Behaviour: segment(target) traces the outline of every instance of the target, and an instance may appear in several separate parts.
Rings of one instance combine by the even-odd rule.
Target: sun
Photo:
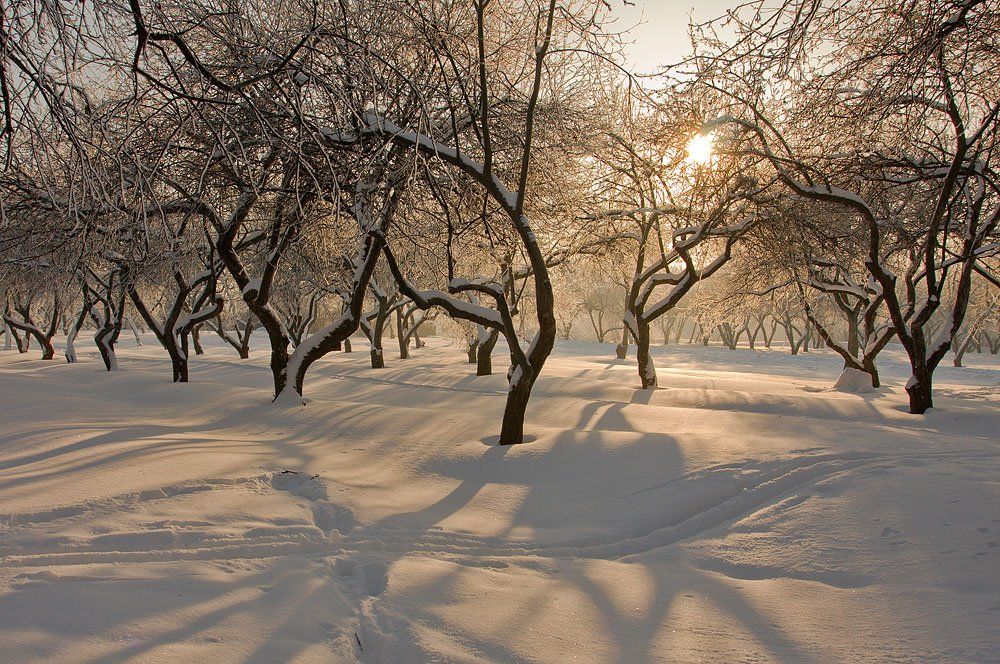
[[[698,134],[691,138],[686,147],[687,157],[687,161],[694,164],[703,165],[710,163],[714,156],[714,134]]]

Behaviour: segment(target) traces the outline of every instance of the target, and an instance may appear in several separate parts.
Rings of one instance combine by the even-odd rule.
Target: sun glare
[[[708,164],[712,159],[714,155],[714,134],[698,134],[691,139],[686,146],[687,156],[687,162],[700,165]]]

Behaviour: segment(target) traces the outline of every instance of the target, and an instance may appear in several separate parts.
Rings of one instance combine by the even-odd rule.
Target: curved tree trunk
[[[13,338],[18,353],[23,354],[28,352],[29,348],[29,339],[27,335],[22,336],[16,328],[7,321],[8,339]]]
[[[110,372],[118,370],[118,362],[115,347],[122,328],[123,318],[120,312],[124,305],[124,293],[119,304],[117,314],[110,307],[105,307],[105,314],[94,320],[98,327],[94,339],[99,351],[106,370]],[[95,318],[93,312],[91,312],[92,319]]]
[[[192,345],[196,355],[204,355],[204,350],[200,341],[200,325],[191,330],[191,339]]]
[[[523,430],[526,411],[535,377],[524,376],[519,381],[511,382],[511,388],[508,393],[503,416],[499,444],[503,445],[518,444],[524,442]]]
[[[115,346],[121,329],[120,319],[117,325],[112,324],[101,327],[95,334],[94,339],[104,363],[106,370],[110,372],[118,370],[118,362],[115,350]]]
[[[973,345],[975,336],[975,331],[971,331],[957,345],[954,350],[953,366],[961,369],[964,356]]]
[[[862,365],[862,370],[869,374],[871,378],[873,387],[877,388],[881,387],[880,378],[879,373],[875,365],[875,361],[874,357],[864,357]]]
[[[68,363],[75,363],[77,359],[75,344],[76,339],[86,320],[91,308],[92,304],[85,291],[82,306],[76,318],[71,321],[66,333],[66,339],[64,355]]]
[[[44,330],[36,324],[31,313],[32,297],[14,309],[20,314],[22,321],[18,321],[7,315],[7,322],[9,326],[20,329],[24,334],[26,342],[31,336],[37,340],[42,351],[42,360],[50,360],[54,358],[55,352],[52,341],[58,329],[58,325],[61,312],[58,295],[53,299],[50,319]]]
[[[313,334],[298,347],[288,361],[294,391],[300,399],[303,394],[305,376],[313,363],[332,351],[336,345],[341,344],[357,331],[365,316],[363,312],[364,299],[385,243],[384,231],[394,212],[399,192],[392,196],[381,214],[378,226],[372,226],[367,230],[358,255],[354,261],[354,279],[342,313],[335,321]],[[376,359],[373,348],[372,360],[374,369]],[[380,314],[383,325],[386,314]],[[381,330],[376,337],[380,339]],[[281,392],[276,399],[282,397]]]
[[[636,317],[636,324],[638,335],[636,340],[637,358],[637,365],[642,389],[655,389],[657,386],[657,376],[655,367],[650,350],[650,324],[641,317]]]
[[[55,350],[50,338],[46,338],[43,336],[36,336],[42,349],[42,353],[41,360],[53,360],[55,355]]]

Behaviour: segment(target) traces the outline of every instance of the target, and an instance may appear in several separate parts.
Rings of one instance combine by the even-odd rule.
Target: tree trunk
[[[493,330],[486,338],[479,343],[477,361],[477,376],[486,376],[492,374],[492,352],[498,340],[499,335],[499,331]]]
[[[735,350],[737,346],[737,339],[732,325],[728,323],[724,323],[719,326],[720,335],[725,346],[730,350]]]
[[[409,345],[410,341],[405,332],[405,320],[401,311],[397,308],[395,315],[396,336],[399,349],[399,356],[401,360],[409,359]]]
[[[188,370],[188,362],[186,358],[172,358],[173,378],[174,382],[187,383],[189,379]]]
[[[173,382],[187,383],[189,378],[188,373],[188,361],[186,355],[183,351],[179,351],[175,349],[169,353],[171,361],[173,378]]]
[[[848,353],[853,357],[858,357],[860,349],[860,331],[857,318],[858,317],[848,318],[848,334],[847,345]],[[845,367],[848,366],[845,361]]]
[[[115,347],[121,332],[124,321],[123,312],[125,304],[126,293],[124,288],[120,291],[116,303],[114,296],[109,292],[107,301],[103,305],[104,315],[95,315],[92,307],[90,314],[97,327],[94,338],[106,368],[109,372],[118,370],[118,364]]]
[[[134,322],[130,316],[127,318],[127,322],[134,337],[136,342],[136,345],[140,347],[143,345],[139,330]]]
[[[751,329],[748,327],[748,345],[750,350],[755,350],[756,342],[757,338],[761,333],[763,329],[763,321],[758,321],[757,325]]]
[[[681,340],[686,322],[688,318],[685,316],[681,316],[676,324],[673,342],[675,344],[679,344]]]
[[[931,373],[927,367],[922,364],[914,368],[913,375],[906,385],[906,391],[909,397],[909,409],[911,414],[923,414],[933,407],[932,396],[932,377]]]
[[[15,345],[19,353],[23,354],[28,352],[29,348],[29,337],[26,333],[23,337],[13,326],[8,325],[8,334],[12,336],[15,342]]]
[[[371,349],[370,353],[372,369],[380,369],[384,368],[384,357],[382,343],[385,324],[389,314],[386,300],[379,299],[378,304],[378,308],[376,316],[371,328],[369,340],[371,344]]]
[[[64,354],[68,363],[74,363],[78,360],[75,348],[75,342],[78,335],[83,326],[90,311],[91,305],[85,294],[84,301],[80,311],[76,318],[71,323],[66,334],[66,341]]]
[[[523,432],[526,409],[530,399],[531,392],[536,376],[532,375],[526,375],[522,373],[511,381],[502,421],[502,426],[499,441],[499,446],[524,443]],[[516,367],[513,371],[519,371],[521,367]]]
[[[16,337],[18,343],[19,349],[23,347],[22,352],[26,352],[29,346],[28,340],[33,337],[37,340],[42,351],[41,360],[50,360],[54,358],[55,351],[52,342],[52,335],[45,333],[32,322],[29,311],[25,309],[19,312],[24,319],[23,323],[8,320],[9,327],[16,332],[18,331],[23,333],[23,337]],[[56,328],[57,320],[53,320],[49,331],[54,334]]]
[[[248,359],[250,350],[251,339],[254,326],[252,322],[252,318],[248,317],[244,329],[239,337],[239,345],[237,349],[240,359]]]
[[[693,344],[695,340],[698,336],[701,326],[700,322],[696,321],[693,324],[691,334],[688,341],[688,344]]]
[[[771,349],[773,340],[777,330],[777,320],[772,320],[770,334],[767,333],[765,328],[764,333],[765,348],[769,350]]]
[[[98,330],[95,336],[95,341],[107,371],[111,372],[118,370],[118,365],[117,358],[114,347],[117,336],[114,328],[105,326]]]
[[[657,386],[657,378],[655,366],[650,350],[650,342],[649,323],[637,316],[636,323],[638,334],[636,341],[637,363],[640,380],[642,389],[655,389]]]
[[[965,354],[972,344],[972,338],[969,334],[963,342],[959,344],[954,356],[953,363],[954,367],[958,368],[962,368],[962,361]]]
[[[273,319],[270,324],[263,324],[268,334],[271,350],[269,366],[271,371],[276,396],[281,394],[287,383],[287,373],[289,338],[281,329],[280,323]],[[254,312],[263,323],[262,312],[266,318],[270,312],[264,313],[266,308],[259,307]]]
[[[864,357],[862,363],[862,369],[871,376],[872,383],[873,387],[877,388],[881,387],[879,373],[875,365],[874,357]]]
[[[676,323],[676,319],[670,316],[669,320],[661,319],[662,345],[667,347],[670,343],[670,338],[673,327]]]
[[[993,336],[986,333],[982,333],[985,340],[990,353],[994,355],[1000,353],[1000,334]]]
[[[66,336],[64,355],[68,364],[77,362],[77,357],[75,347],[75,340],[78,334],[78,330],[76,326],[71,326]]]
[[[55,350],[53,345],[50,339],[41,336],[37,337],[42,348],[42,360],[50,360],[54,358]]]
[[[231,336],[224,330],[224,326],[221,320],[217,318],[215,320],[215,330],[220,337],[236,351],[241,359],[249,359],[250,341],[253,329],[252,319],[248,318],[243,330],[240,330],[238,323],[234,324],[235,338]]]
[[[332,352],[335,346],[341,345],[354,334],[366,319],[363,309],[364,298],[384,246],[383,228],[378,231],[371,230],[366,234],[362,248],[354,264],[356,269],[354,282],[350,292],[350,297],[344,298],[344,307],[340,316],[327,326],[309,336],[287,361],[286,373],[291,373],[292,389],[285,397],[297,397],[299,404],[304,393],[304,381],[308,371],[314,362]],[[380,348],[381,336],[386,314],[380,309],[377,322],[378,328],[372,331],[373,352],[377,343]],[[381,351],[378,358],[372,351],[372,365],[376,369],[376,359],[381,360]],[[275,401],[283,398],[283,393],[279,392]]]
[[[469,364],[477,364],[478,360],[479,337],[477,333],[472,333],[467,340],[467,356]]]
[[[783,326],[791,355],[796,356],[798,353],[801,340],[797,343],[795,341],[794,328],[789,318],[786,316]]]
[[[194,350],[196,355],[204,355],[204,350],[200,341],[200,326],[194,328],[191,332],[191,339]]]
[[[622,334],[622,339],[620,343],[616,345],[616,359],[626,359],[629,345],[629,334],[627,326],[623,325]]]
[[[807,319],[804,329],[800,342],[800,349],[805,353],[809,353],[812,334],[811,325]]]

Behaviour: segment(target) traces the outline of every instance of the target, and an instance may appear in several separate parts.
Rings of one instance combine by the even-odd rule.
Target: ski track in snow
[[[206,479],[34,513],[2,515],[0,521],[10,532],[34,525],[55,525],[61,521],[86,521],[88,517],[204,492],[239,490],[285,492],[302,500],[312,514],[312,523],[278,524],[265,522],[242,531],[221,533],[205,522],[154,522],[140,530],[110,533],[88,538],[17,539],[0,547],[3,565],[26,570],[14,576],[14,583],[96,581],[106,577],[52,571],[83,565],[116,566],[127,563],[174,563],[194,560],[219,562],[301,556],[331,560],[330,580],[357,606],[359,656],[366,652],[371,661],[395,661],[401,648],[410,648],[414,660],[430,655],[417,647],[418,638],[408,634],[408,621],[395,613],[377,610],[376,602],[386,588],[386,573],[392,558],[410,554],[450,560],[464,566],[498,568],[514,565],[533,566],[537,558],[617,559],[668,546],[743,518],[821,480],[854,470],[884,458],[873,455],[806,455],[768,464],[724,465],[685,475],[672,481],[697,483],[700,478],[726,472],[733,480],[715,503],[649,532],[625,532],[604,537],[561,542],[512,542],[437,529],[430,532],[385,529],[377,526],[351,525],[354,518],[330,502],[322,478],[285,471],[234,479]],[[795,573],[783,569],[743,568],[716,563],[705,568],[741,579],[798,578]],[[504,649],[464,638],[460,645],[492,661],[521,662],[532,661]],[[844,589],[867,583],[843,574],[816,573],[798,577]],[[625,503],[634,495],[658,490],[655,486],[615,499]]]
[[[699,477],[729,470],[734,479],[718,503],[691,513],[679,522],[664,524],[654,531],[558,542],[517,542],[439,530],[431,532],[365,526],[343,527],[354,520],[350,514],[330,502],[320,478],[288,471],[237,479],[208,479],[34,513],[0,515],[0,522],[11,532],[17,527],[85,518],[91,514],[133,508],[139,503],[155,502],[206,491],[244,487],[285,491],[307,501],[314,523],[285,525],[265,524],[232,534],[215,533],[207,523],[153,523],[144,530],[100,535],[89,539],[79,538],[28,539],[0,545],[4,564],[24,567],[149,561],[160,562],[238,558],[262,558],[302,553],[332,555],[355,552],[404,551],[431,555],[482,556],[527,556],[616,559],[670,545],[745,516],[809,484],[883,458],[876,455],[808,455],[758,470],[756,462],[743,466],[724,465],[684,476],[680,481],[697,482]],[[744,476],[740,471],[753,469],[755,473]]]

